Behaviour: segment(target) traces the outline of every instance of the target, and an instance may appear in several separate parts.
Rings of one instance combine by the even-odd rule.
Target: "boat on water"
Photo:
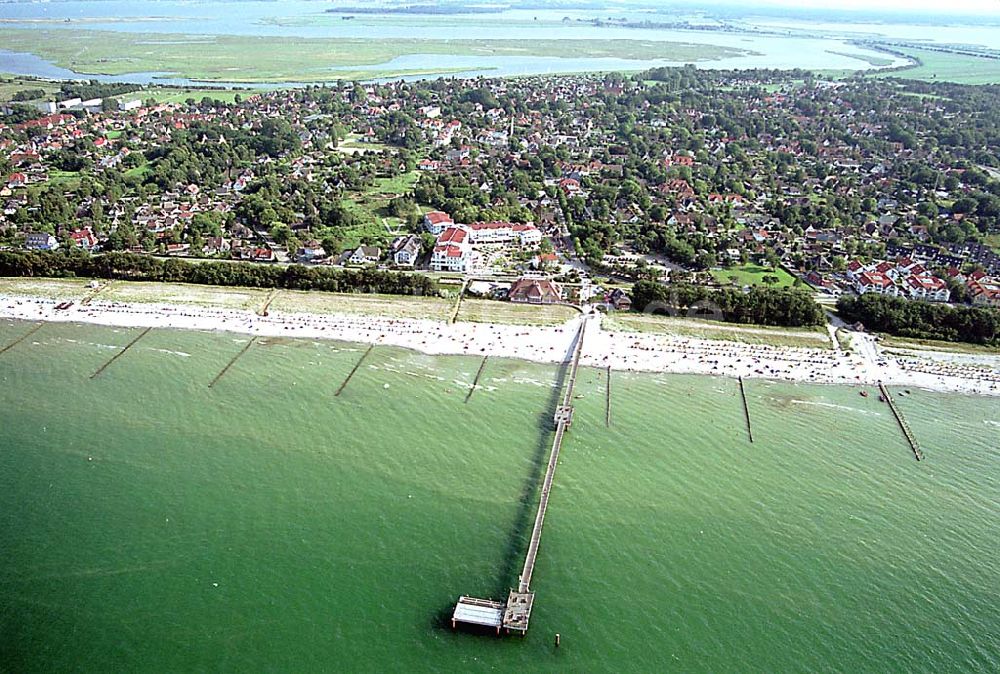
[[[863,390],[859,392],[859,395],[866,398],[869,396],[868,392],[865,390]]]

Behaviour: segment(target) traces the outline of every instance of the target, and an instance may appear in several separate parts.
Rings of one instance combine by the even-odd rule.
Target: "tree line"
[[[64,251],[47,252],[37,251],[0,251],[0,276],[23,277],[78,277],[153,282],[168,282],[212,285],[354,293],[372,293],[406,295],[437,295],[433,280],[423,275],[398,273],[371,269],[345,270],[297,265],[283,266],[244,262],[216,262],[190,263],[175,259],[159,259],[144,255],[124,252],[113,252],[95,255]]]
[[[653,281],[643,280],[634,284],[632,292],[633,308],[640,312],[721,319],[727,322],[774,326],[795,327],[821,325],[824,321],[823,311],[816,303],[809,291],[795,288],[752,288],[747,292],[730,288],[715,290],[684,283],[665,285]]]
[[[860,322],[868,329],[905,337],[1000,346],[1000,310],[985,307],[954,305],[911,300],[868,293],[860,296],[843,296],[838,300],[837,307],[841,317],[850,322]]]

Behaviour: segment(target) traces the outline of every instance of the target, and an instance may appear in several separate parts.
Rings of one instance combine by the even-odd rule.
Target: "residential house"
[[[906,278],[905,284],[911,297],[918,299],[946,302],[950,299],[950,292],[945,282],[929,274],[922,275],[911,275]]]
[[[57,239],[52,234],[41,232],[32,232],[27,234],[25,246],[30,250],[56,250],[59,246]]]
[[[562,290],[556,282],[545,279],[521,278],[512,285],[508,293],[508,299],[512,302],[534,304],[554,304],[562,301]]]
[[[862,272],[858,277],[855,284],[855,288],[858,294],[864,294],[870,292],[892,296],[898,296],[898,290],[892,279],[884,273],[874,270]]]
[[[403,267],[413,267],[417,262],[421,254],[422,248],[422,240],[419,236],[413,235],[397,237],[392,243],[391,248],[391,253],[394,264]]]
[[[76,229],[69,234],[69,238],[78,246],[88,251],[94,250],[98,244],[98,240],[94,233],[90,227],[86,227],[81,229]]]
[[[352,255],[348,258],[348,262],[355,265],[372,264],[377,264],[381,258],[382,253],[381,248],[362,245],[352,251]]]
[[[312,240],[305,243],[296,253],[295,258],[297,262],[306,263],[311,263],[325,258],[329,255],[318,241]]]
[[[1000,280],[984,276],[980,276],[977,280],[974,280],[968,284],[968,287],[973,304],[979,306],[988,306],[1000,308]]]
[[[624,290],[620,289],[614,289],[606,296],[606,303],[615,310],[620,311],[627,311],[631,309],[632,305],[632,300]]]
[[[454,223],[450,215],[441,211],[431,211],[424,215],[423,223],[426,230],[430,233],[436,236],[440,235],[446,228],[451,227]]]

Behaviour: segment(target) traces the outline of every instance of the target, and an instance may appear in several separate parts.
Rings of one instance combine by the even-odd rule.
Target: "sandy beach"
[[[875,385],[878,381],[897,386],[982,395],[1000,395],[1000,354],[959,354],[929,351],[911,352],[901,356],[886,354],[871,335],[855,333],[850,350],[771,346],[689,338],[664,334],[608,331],[601,327],[601,315],[592,315],[589,319],[581,364],[618,370],[703,374],[832,384]],[[134,302],[126,303],[95,300],[86,306],[76,303],[58,310],[59,300],[0,293],[0,318],[34,321],[78,322],[121,327],[143,327],[222,331],[252,335],[323,339],[403,347],[429,354],[485,355],[543,362],[560,362],[567,358],[581,317],[555,327],[543,327],[388,318],[373,316],[271,312],[266,318],[248,310]]]

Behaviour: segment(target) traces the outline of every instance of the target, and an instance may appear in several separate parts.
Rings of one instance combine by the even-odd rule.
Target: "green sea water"
[[[90,376],[141,331],[69,324],[48,324],[0,357],[0,671],[451,671],[770,672],[833,671],[996,672],[1000,661],[1000,401],[917,391],[898,399],[928,457],[916,463],[886,406],[849,388],[748,381],[755,443],[748,441],[736,382],[724,378],[613,373],[610,426],[606,425],[606,372],[581,370],[574,422],[563,448],[533,582],[537,602],[526,639],[452,632],[447,620],[458,594],[500,597],[516,582],[549,445],[560,367],[491,358],[478,391],[463,401],[481,360],[474,357],[432,357],[389,347],[375,347],[339,398],[333,394],[367,347],[305,340],[259,339],[211,389],[207,385],[248,340],[240,335],[154,330],[94,379]],[[32,324],[0,320],[0,350],[28,331]]]

